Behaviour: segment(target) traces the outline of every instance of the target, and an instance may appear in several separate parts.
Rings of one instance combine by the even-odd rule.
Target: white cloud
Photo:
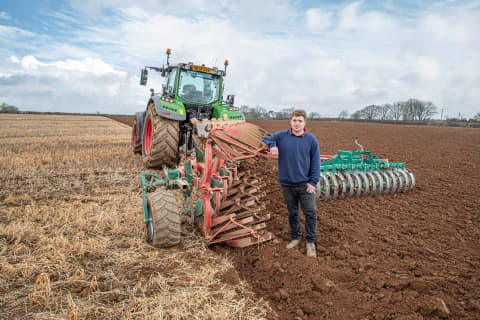
[[[415,63],[415,70],[418,74],[421,79],[426,80],[432,81],[439,80],[441,73],[439,66],[436,60],[437,59],[426,57],[418,57]]]
[[[9,20],[12,18],[8,15],[9,14],[3,11],[0,11],[0,20]]]
[[[0,25],[0,40],[4,40],[11,39],[15,37],[31,37],[35,34],[34,33],[15,27],[12,26]]]
[[[20,106],[29,110],[54,111],[89,112],[93,113],[97,111],[111,113],[129,113],[129,106],[138,104],[142,97],[137,88],[138,78],[129,75],[100,60],[89,58],[81,60],[72,60],[43,62],[32,56],[25,56],[20,59],[13,55],[0,64],[0,68],[9,72],[0,75],[0,98],[14,105]]]
[[[306,16],[307,27],[308,27],[310,31],[321,31],[328,28],[332,26],[333,13],[331,12],[324,12],[323,10],[316,8],[312,8],[307,10],[305,14]]]

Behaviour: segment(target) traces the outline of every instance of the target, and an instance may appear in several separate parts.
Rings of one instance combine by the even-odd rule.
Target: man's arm
[[[262,139],[262,142],[267,145],[270,150],[271,154],[275,156],[278,155],[278,150],[277,143],[282,136],[284,135],[284,131],[280,131],[269,137]]]
[[[314,187],[316,186],[320,178],[320,153],[318,143],[316,139],[315,139],[310,152],[310,173],[309,180],[308,184],[309,184]]]

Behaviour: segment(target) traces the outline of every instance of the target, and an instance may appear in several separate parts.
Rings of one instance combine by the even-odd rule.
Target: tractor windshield
[[[220,78],[216,75],[192,71],[190,70],[181,70],[178,93],[179,97],[191,103],[208,104],[215,102],[219,96]]]

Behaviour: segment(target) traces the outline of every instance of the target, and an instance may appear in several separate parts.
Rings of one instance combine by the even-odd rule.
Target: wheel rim
[[[145,126],[144,142],[145,146],[144,147],[145,155],[148,155],[151,147],[152,126],[152,122],[150,117],[147,121],[146,128]]]

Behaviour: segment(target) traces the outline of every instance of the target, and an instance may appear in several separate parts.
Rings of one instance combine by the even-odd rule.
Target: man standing
[[[295,247],[299,244],[302,234],[299,213],[299,202],[305,217],[305,229],[307,245],[306,246],[307,256],[316,257],[316,250],[315,246],[316,234],[316,212],[315,187],[319,180],[320,176],[320,153],[317,139],[311,134],[306,132],[306,113],[302,110],[296,110],[291,114],[290,121],[290,129],[280,131],[269,137],[263,139],[262,142],[268,146],[272,155],[278,155],[278,162],[279,182],[282,187],[282,191],[287,205],[289,222],[291,230],[291,240],[286,247],[288,249]]]

